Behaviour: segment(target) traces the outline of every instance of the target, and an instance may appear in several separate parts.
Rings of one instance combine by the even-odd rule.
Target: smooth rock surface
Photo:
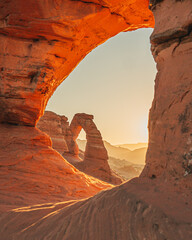
[[[115,240],[141,240],[145,239],[150,240],[184,240],[192,238],[191,218],[192,212],[191,206],[192,202],[190,197],[182,196],[170,182],[165,186],[156,180],[142,179],[142,181],[138,178],[112,189],[97,194],[91,198],[83,201],[73,202],[62,202],[58,204],[54,204],[35,206],[11,210],[13,212],[5,213],[1,216],[0,221],[2,231],[1,236],[3,240],[7,239],[17,239],[21,240],[25,239],[70,240],[82,239],[83,240],[104,240],[108,239]],[[16,225],[12,225],[11,217],[15,219],[14,221]]]

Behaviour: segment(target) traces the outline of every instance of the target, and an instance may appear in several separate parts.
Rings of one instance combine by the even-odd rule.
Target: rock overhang
[[[46,3],[33,0],[25,1],[18,0],[14,1],[2,1],[0,11],[1,18],[0,23],[0,41],[2,54],[0,59],[1,67],[0,75],[3,83],[0,93],[0,122],[24,125],[35,126],[37,122],[42,115],[49,99],[55,90],[85,56],[93,49],[108,39],[123,31],[131,31],[139,28],[148,27],[154,27],[154,22],[153,15],[148,8],[148,0],[98,1],[74,0],[56,1],[52,0]]]

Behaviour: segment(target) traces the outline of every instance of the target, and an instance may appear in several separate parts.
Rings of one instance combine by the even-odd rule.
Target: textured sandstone
[[[113,0],[96,1],[68,0],[51,0],[47,1],[27,0],[13,0],[15,1],[0,0],[0,41],[1,50],[0,61],[0,79],[1,83],[0,96],[0,122],[6,122],[18,124],[34,126],[43,113],[48,100],[59,85],[69,74],[74,68],[91,50],[111,37],[122,31],[132,30],[143,27],[150,27],[154,25],[152,13],[148,10],[148,0],[125,0],[121,1]]]
[[[90,175],[98,178],[105,181],[115,184],[119,184],[123,181],[110,169],[108,162],[108,154],[103,142],[102,137],[100,132],[93,121],[93,115],[89,115],[84,113],[79,113],[74,116],[70,125],[72,137],[69,148],[72,154],[77,155],[79,154],[79,149],[76,140],[79,134],[82,129],[85,131],[86,135],[87,142],[83,161],[74,164],[78,169]]]
[[[131,181],[110,190],[102,192],[89,199],[83,201],[79,201],[74,204],[73,202],[63,202],[56,204],[33,206],[13,210],[11,215],[15,220],[14,226],[10,218],[10,213],[5,213],[1,216],[0,221],[1,228],[0,232],[3,239],[12,239],[13,236],[20,240],[27,239],[37,239],[41,236],[42,239],[54,240],[74,240],[78,239],[87,240],[141,240],[145,239],[150,240],[187,240],[192,239],[191,219],[192,209],[187,207],[183,208],[184,205],[190,206],[192,204],[191,197],[187,197],[176,193],[174,185],[168,184],[162,186],[161,182],[153,180],[144,180],[136,179]]]
[[[155,82],[155,95],[152,107],[150,111],[149,128],[149,147],[147,155],[147,164],[141,177],[112,189],[98,194],[92,198],[72,204],[64,203],[57,205],[43,206],[39,211],[37,206],[8,212],[3,214],[0,219],[2,239],[33,239],[38,238],[71,240],[80,238],[86,240],[112,239],[131,240],[173,240],[177,239],[181,240],[192,239],[191,217],[192,213],[191,191],[192,175],[191,165],[192,147],[191,101],[192,57],[191,21],[192,0],[152,0],[151,5],[156,21],[154,32],[151,38],[153,56],[157,64],[158,73]],[[146,13],[145,17],[149,16],[148,12],[145,7],[148,1],[94,1],[97,5],[86,1],[50,1],[43,5],[35,0],[31,0],[18,5],[18,1],[1,1],[1,44],[2,48],[1,67],[1,121],[24,124],[34,125],[38,118],[42,113],[47,100],[62,80],[81,59],[93,48],[118,32],[128,29],[128,22],[133,26],[132,18],[135,24],[135,28],[143,27],[144,19],[141,13]],[[20,205],[25,205],[27,196],[31,199],[30,189],[35,192],[33,196],[39,197],[40,191],[28,184],[29,175],[25,174],[28,168],[33,170],[33,161],[25,161],[22,175],[18,170],[17,159],[25,159],[26,154],[31,153],[31,141],[26,143],[18,155],[12,152],[17,147],[21,147],[23,143],[10,132],[11,143],[1,146],[2,164],[13,160],[14,164],[6,168],[0,168],[3,175],[1,183],[1,190],[3,197],[12,200],[13,207],[13,197],[20,196]],[[45,160],[46,152],[42,152],[36,156],[41,161]],[[63,60],[61,56],[66,57],[64,70],[58,62]],[[62,16],[69,16],[60,25],[56,24]],[[45,192],[44,201],[52,198],[52,189],[50,195]],[[47,140],[40,141],[39,137],[34,141],[44,145]],[[59,167],[54,162],[48,170]],[[137,21],[133,17],[136,13],[141,18]],[[39,170],[46,169],[46,160]],[[48,181],[52,184],[53,170]],[[26,6],[31,7],[32,2],[34,11],[29,10]],[[38,177],[35,181],[39,186],[41,182]],[[75,173],[77,184],[81,181]],[[74,179],[70,178],[71,183],[74,187]],[[70,44],[72,51],[66,51]],[[24,199],[20,192],[27,194]],[[145,26],[150,26],[151,22],[147,22]],[[53,197],[60,198],[54,192]],[[58,183],[53,181],[53,187]],[[63,33],[63,24],[66,25]],[[5,130],[2,139],[6,136]],[[61,42],[65,39],[65,45]]]
[[[32,127],[6,125],[1,123],[0,128],[0,171],[0,211],[4,211],[8,208],[18,206],[42,203],[53,201],[53,202],[73,199],[84,198],[95,194],[99,191],[110,186],[110,185],[92,177],[89,177],[81,172],[80,172],[66,161],[61,155],[51,148],[51,141],[49,136],[37,129]]]
[[[191,108],[192,102],[192,94],[191,90],[192,80],[192,36],[191,32],[192,16],[192,0],[178,1],[168,0],[158,4],[154,10],[154,14],[156,22],[154,31],[151,37],[152,47],[152,52],[156,62],[158,71],[155,82],[155,95],[150,113],[149,126],[149,146],[146,159],[147,163],[142,175],[146,177],[160,177],[165,181],[172,179],[176,184],[180,184],[190,189],[192,188],[192,166],[190,160],[192,156],[192,122],[191,124],[192,114]]]
[[[59,152],[65,158],[78,169],[83,172],[107,182],[114,184],[119,184],[123,181],[110,169],[108,162],[108,155],[105,147],[103,142],[101,134],[93,121],[93,116],[86,114],[76,114],[72,120],[70,126],[65,116],[61,116],[49,111],[45,111],[44,115],[38,123],[37,126],[40,130],[46,133],[50,136],[53,143],[53,148]],[[86,149],[83,155],[83,162],[79,155],[79,149],[76,140],[82,128],[83,128],[86,133],[87,141]]]
[[[51,137],[52,143],[53,144],[52,147],[62,155],[64,152],[68,152],[68,147],[66,142],[66,138],[67,138],[70,132],[69,129],[69,125],[68,120],[65,116],[61,116],[56,114],[55,113],[50,111],[46,111],[44,115],[42,116],[40,121],[38,122],[37,127],[38,128],[42,131],[46,133]]]

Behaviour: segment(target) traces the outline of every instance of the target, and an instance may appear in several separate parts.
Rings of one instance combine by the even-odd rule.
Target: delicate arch
[[[108,157],[107,151],[104,145],[100,131],[97,128],[94,122],[93,121],[93,115],[89,115],[84,113],[78,113],[77,115],[76,113],[70,125],[70,129],[72,134],[71,146],[68,147],[73,154],[77,155],[78,153],[78,147],[76,143],[76,140],[82,128],[83,128],[86,134],[87,143],[86,146],[84,158],[84,161],[96,159],[107,161]]]

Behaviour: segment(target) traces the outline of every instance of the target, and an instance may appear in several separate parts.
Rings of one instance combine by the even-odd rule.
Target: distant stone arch
[[[93,120],[93,115],[82,113],[77,113],[72,120],[70,125],[71,139],[67,141],[69,152],[73,155],[77,156],[79,153],[79,149],[76,140],[78,138],[79,134],[82,129],[85,131],[86,135],[87,142],[83,162],[77,162],[75,165],[79,170],[108,182],[115,184],[119,184],[123,181],[111,170],[107,160],[108,160],[108,154],[103,142],[102,137],[100,132],[97,128]]]
[[[87,142],[85,151],[84,160],[90,160],[94,159],[107,160],[108,156],[107,151],[104,145],[100,131],[97,128],[93,120],[93,115],[89,115],[84,113],[78,113],[77,115],[76,113],[70,125],[71,135],[72,133],[72,138],[71,142],[68,147],[70,152],[75,155],[78,155],[79,151],[76,141],[82,129],[85,131],[86,135]]]

